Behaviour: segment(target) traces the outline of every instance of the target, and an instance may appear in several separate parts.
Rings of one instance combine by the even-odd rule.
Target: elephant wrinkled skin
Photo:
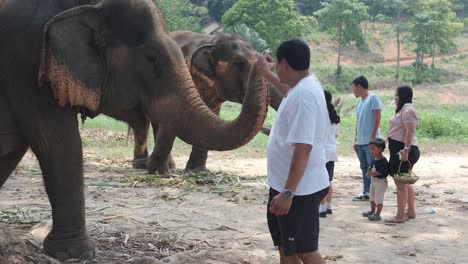
[[[84,203],[83,168],[82,146],[77,119],[78,111],[92,117],[102,113],[129,123],[144,123],[148,119],[154,123],[170,123],[170,129],[186,142],[195,144],[207,149],[229,150],[247,143],[260,129],[265,118],[268,101],[267,82],[252,68],[242,112],[237,119],[229,122],[222,120],[209,109],[199,96],[180,49],[167,33],[160,12],[151,0],[105,0],[95,3],[91,0],[0,0],[0,187],[2,186],[24,155],[28,147],[34,152],[40,164],[47,193],[52,209],[53,228],[44,241],[44,250],[49,254],[63,260],[70,258],[92,258],[95,254],[95,247],[86,230]],[[211,131],[204,134],[198,131]]]
[[[222,103],[227,101],[243,103],[250,69],[255,64],[257,51],[239,35],[227,33],[214,35],[209,35],[186,31],[176,31],[170,33],[170,37],[176,42],[181,49],[201,97],[207,105],[218,116]],[[152,154],[148,159],[147,140],[147,132],[149,125],[145,123],[131,123],[135,136],[135,142],[133,168],[147,169],[150,174],[158,173],[163,175],[176,167],[170,154],[176,135],[167,125],[152,123],[155,142],[155,146]],[[189,159],[186,166],[186,170],[195,171],[206,170],[207,150],[194,145]],[[277,89],[269,85],[271,99],[270,104],[276,111],[283,97]]]

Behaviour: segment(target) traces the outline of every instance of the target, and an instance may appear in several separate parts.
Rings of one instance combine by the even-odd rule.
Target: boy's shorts
[[[383,204],[385,192],[388,186],[388,183],[387,178],[380,179],[376,177],[371,177],[370,196],[370,201],[373,201],[377,204]]]
[[[295,196],[288,214],[279,216],[271,214],[269,209],[272,198],[278,194],[279,192],[271,188],[270,187],[269,198],[267,205],[267,215],[268,225],[274,245],[283,247],[285,256],[292,256],[301,253],[311,253],[318,250],[319,228],[319,205],[321,200],[325,197],[328,192],[328,187],[313,194],[302,196]]]

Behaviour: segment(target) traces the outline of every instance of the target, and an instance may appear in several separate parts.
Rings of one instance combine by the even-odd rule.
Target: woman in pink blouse
[[[417,115],[415,107],[412,103],[413,95],[412,87],[407,86],[401,86],[397,88],[395,96],[396,108],[396,113],[390,121],[388,136],[388,142],[390,154],[389,169],[389,175],[396,175],[401,161],[400,173],[407,173],[412,167],[418,161],[420,154],[416,141],[415,133],[417,125]],[[395,182],[397,189],[397,214],[394,216],[383,221],[390,223],[403,223],[409,219],[413,219],[416,217],[415,204],[415,193],[412,185]]]

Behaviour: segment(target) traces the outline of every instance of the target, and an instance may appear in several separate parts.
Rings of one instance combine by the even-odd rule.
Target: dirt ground
[[[277,250],[273,247],[267,228],[265,215],[267,195],[265,159],[243,159],[227,152],[211,153],[208,166],[212,173],[200,176],[175,176],[171,179],[149,177],[143,170],[133,170],[127,160],[104,158],[85,149],[85,170],[87,227],[97,246],[97,259],[85,263],[258,263],[278,263]],[[333,215],[321,219],[320,252],[332,263],[467,263],[468,257],[468,224],[468,145],[449,152],[427,151],[415,167],[415,172],[421,179],[416,183],[417,197],[417,218],[401,225],[387,225],[381,222],[370,222],[361,216],[361,212],[368,209],[368,202],[351,202],[352,195],[360,192],[361,179],[356,157],[341,157],[337,163],[334,185]],[[29,152],[16,171],[5,184],[0,192],[0,263],[59,263],[41,252],[42,240],[50,223],[50,207],[44,190],[40,171],[33,155]],[[385,200],[383,215],[389,216],[396,211],[395,185],[390,181]],[[175,160],[181,167],[187,157],[178,155]],[[66,263],[81,263],[78,259]],[[213,179],[205,182],[204,177]]]

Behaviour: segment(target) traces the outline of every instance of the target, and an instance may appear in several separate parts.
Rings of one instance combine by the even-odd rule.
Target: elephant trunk
[[[268,87],[270,95],[270,106],[276,111],[278,111],[279,106],[284,97],[284,95],[280,90],[270,83],[269,82]]]
[[[176,119],[172,119],[169,123],[162,121],[171,127],[179,138],[188,143],[204,149],[222,151],[235,149],[247,143],[258,133],[262,126],[267,115],[269,96],[269,92],[266,79],[259,73],[254,64],[250,70],[248,79],[246,85],[247,88],[241,112],[237,118],[231,121],[226,121],[221,119],[208,108],[200,97],[193,83],[185,86],[180,92],[178,105],[179,109]]]

